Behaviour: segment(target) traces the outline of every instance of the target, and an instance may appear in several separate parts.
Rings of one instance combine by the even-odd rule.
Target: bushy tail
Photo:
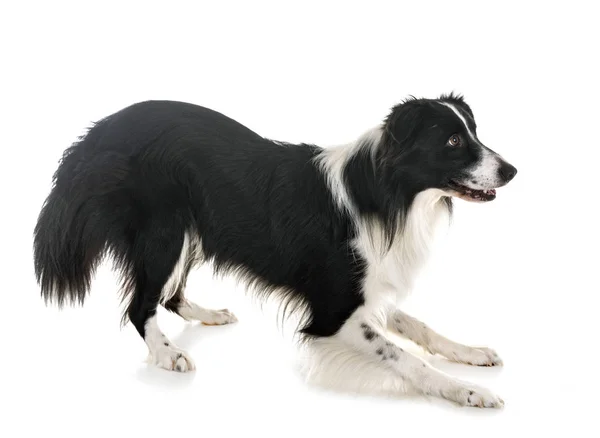
[[[62,161],[54,177],[54,186],[43,206],[34,233],[34,262],[36,278],[41,288],[41,294],[47,302],[53,302],[61,306],[65,304],[82,304],[89,290],[93,274],[102,257],[106,240],[103,230],[94,220],[94,209],[98,207],[95,203],[93,197],[88,196],[78,175],[77,144],[66,151]]]

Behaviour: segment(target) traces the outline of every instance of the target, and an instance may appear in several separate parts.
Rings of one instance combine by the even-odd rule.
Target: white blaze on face
[[[439,102],[453,111],[463,124],[472,142],[480,148],[480,159],[470,170],[470,175],[465,181],[461,181],[462,184],[472,188],[481,190],[495,188],[503,184],[500,178],[499,172],[501,161],[499,155],[483,145],[481,143],[469,127],[465,118],[455,106],[446,102]]]
[[[499,171],[501,162],[498,155],[482,145],[482,154],[480,160],[470,171],[470,178],[471,180],[469,186],[472,186],[477,189],[489,189],[498,187],[504,184],[500,177]]]
[[[471,130],[468,125],[465,118],[464,117],[458,110],[455,106],[449,103],[445,102],[439,102],[443,105],[451,109],[455,114],[461,121],[465,127],[471,139],[472,140],[476,142],[478,144],[480,144],[475,135]]]

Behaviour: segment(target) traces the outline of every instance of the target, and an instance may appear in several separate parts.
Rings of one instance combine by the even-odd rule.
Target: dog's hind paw
[[[154,352],[150,352],[149,360],[151,363],[163,369],[181,372],[186,372],[195,370],[195,366],[194,362],[191,358],[185,351],[174,348],[172,345],[165,345]]]
[[[238,321],[236,316],[226,308],[221,310],[206,310],[200,319],[203,325],[222,325],[227,324],[234,323]]]
[[[215,310],[203,308],[192,302],[187,300],[178,306],[177,313],[186,320],[191,321],[199,321],[205,325],[222,325],[237,322],[238,321],[234,314],[227,309]]]

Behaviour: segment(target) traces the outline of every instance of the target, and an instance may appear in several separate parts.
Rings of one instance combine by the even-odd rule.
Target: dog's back
[[[268,293],[276,288],[292,291],[299,299],[327,299],[321,292],[329,280],[315,271],[326,265],[335,265],[341,281],[352,281],[350,261],[345,243],[349,227],[346,219],[337,212],[323,176],[313,159],[321,149],[310,145],[289,145],[265,139],[232,119],[206,108],[180,102],[152,101],[133,105],[98,122],[83,139],[67,150],[55,175],[55,185],[42,210],[35,232],[35,267],[44,298],[61,303],[83,301],[89,289],[94,270],[106,252],[113,257],[124,281],[123,294],[130,302],[124,317],[136,322],[135,309],[148,282],[155,283],[152,294],[165,301],[179,296],[191,265],[210,259],[218,272],[238,274],[251,282],[260,282],[260,293]],[[137,328],[142,333],[145,316],[140,316]],[[324,333],[333,329],[319,326],[315,331]],[[141,274],[148,271],[151,279]],[[168,307],[177,307],[173,301]]]

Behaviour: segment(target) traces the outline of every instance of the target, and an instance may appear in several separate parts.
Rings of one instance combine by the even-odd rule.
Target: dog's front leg
[[[480,366],[498,366],[502,365],[502,361],[495,351],[484,347],[472,347],[457,343],[439,334],[417,319],[399,310],[395,310],[388,318],[388,327],[391,331],[407,338],[423,348],[432,354],[438,354],[456,362]]]
[[[392,371],[401,379],[423,394],[444,398],[466,406],[497,408],[502,407],[504,403],[500,398],[485,389],[451,377],[432,367],[420,358],[407,352],[398,346],[387,340],[383,333],[377,329],[377,325],[367,318],[361,317],[360,308],[343,326],[335,336],[346,345],[359,351],[364,355],[366,361],[377,364]]]

